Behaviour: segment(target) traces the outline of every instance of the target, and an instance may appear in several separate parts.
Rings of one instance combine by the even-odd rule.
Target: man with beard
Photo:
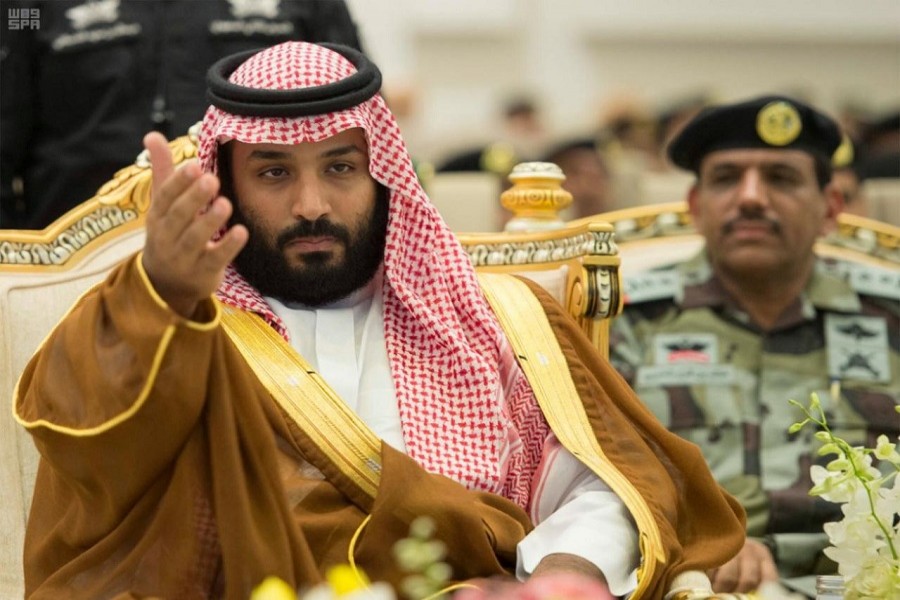
[[[843,195],[831,181],[831,158],[842,138],[831,118],[799,101],[777,95],[705,109],[672,141],[667,150],[673,163],[697,175],[688,195],[689,212],[705,242],[704,251],[689,261],[650,272],[625,274],[626,310],[613,324],[610,359],[665,426],[700,446],[717,480],[741,501],[748,513],[748,539],[739,556],[713,574],[716,589],[751,589],[767,578],[804,576],[835,569],[820,551],[828,544],[821,525],[840,517],[839,506],[808,495],[811,464],[831,461],[816,454],[817,441],[811,436],[789,435],[787,429],[800,416],[787,400],[806,401],[813,391],[823,400],[833,429],[853,444],[872,444],[880,433],[896,439],[899,428],[894,406],[900,402],[900,290],[895,273],[817,259],[813,249],[816,238],[834,229]]]
[[[743,542],[742,510],[712,479],[695,448],[661,428],[553,299],[534,285],[505,275],[478,281],[466,254],[422,191],[392,116],[378,93],[380,73],[364,56],[347,48],[294,42],[222,60],[209,72],[209,107],[200,132],[199,162],[175,169],[164,138],[155,132],[144,138],[154,169],[145,248],[82,298],[41,347],[20,381],[15,401],[16,418],[31,431],[42,456],[25,546],[27,596],[36,597],[244,597],[268,574],[300,587],[320,582],[328,568],[350,560],[376,579],[398,585],[405,575],[389,551],[420,515],[431,518],[456,580],[503,575],[582,574],[618,595],[660,598],[671,588],[709,587],[703,571],[730,559]]]

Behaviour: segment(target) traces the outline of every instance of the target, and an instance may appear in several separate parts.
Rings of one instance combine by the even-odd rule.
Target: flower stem
[[[828,426],[824,411],[821,405],[814,404],[814,408],[818,410],[820,419],[815,417],[806,407],[801,407],[809,419],[816,423],[827,433],[830,442],[836,444],[842,456],[848,460],[852,468],[854,477],[863,485],[869,505],[871,516],[882,532],[895,562],[900,557],[892,539],[891,532],[878,516],[872,491],[865,478],[861,467],[854,458],[854,454],[849,444],[841,438],[834,435]]]

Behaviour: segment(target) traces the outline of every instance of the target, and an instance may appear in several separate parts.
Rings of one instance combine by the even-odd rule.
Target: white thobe
[[[371,283],[343,300],[317,308],[285,303],[273,298],[266,298],[289,331],[293,346],[373,431],[378,437],[393,447],[405,452],[398,406],[384,338],[381,284],[377,276]],[[551,448],[545,458],[544,476],[537,484],[530,515],[536,527],[519,544],[517,550],[517,577],[524,580],[545,556],[556,553],[569,553],[585,558],[601,569],[614,596],[626,596],[635,590],[639,555],[637,530],[631,516],[619,497],[600,479],[570,453],[557,444],[547,444]]]

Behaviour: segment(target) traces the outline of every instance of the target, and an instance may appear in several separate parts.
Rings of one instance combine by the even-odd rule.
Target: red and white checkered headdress
[[[364,130],[367,139],[372,177],[390,190],[389,213],[384,264],[384,325],[387,350],[397,393],[403,433],[409,455],[427,470],[444,474],[470,487],[503,494],[524,506],[528,505],[530,484],[548,429],[537,408],[532,392],[517,365],[503,333],[482,294],[467,254],[429,201],[419,183],[397,124],[381,96],[377,94],[359,104],[336,112],[299,117],[235,115],[211,105],[205,115],[200,134],[200,160],[205,171],[215,171],[217,146],[224,142],[301,144],[320,141],[356,126]],[[274,90],[310,88],[341,81],[357,72],[350,60],[330,49],[304,42],[287,42],[254,54],[233,71],[227,81],[248,88]],[[231,268],[217,295],[224,303],[261,313],[284,336],[284,326],[258,293]]]

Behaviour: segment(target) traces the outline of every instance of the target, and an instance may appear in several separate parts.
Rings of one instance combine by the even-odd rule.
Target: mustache
[[[723,234],[728,234],[733,232],[737,226],[744,224],[752,224],[756,225],[763,223],[767,225],[772,233],[776,234],[780,234],[782,230],[780,222],[772,218],[759,214],[748,215],[740,215],[724,223],[721,229]]]
[[[339,225],[333,223],[326,218],[321,218],[314,221],[302,220],[279,234],[276,240],[276,246],[280,249],[284,249],[285,246],[298,238],[313,237],[333,237],[341,241],[345,246],[349,246],[351,239],[350,231],[346,227]]]

